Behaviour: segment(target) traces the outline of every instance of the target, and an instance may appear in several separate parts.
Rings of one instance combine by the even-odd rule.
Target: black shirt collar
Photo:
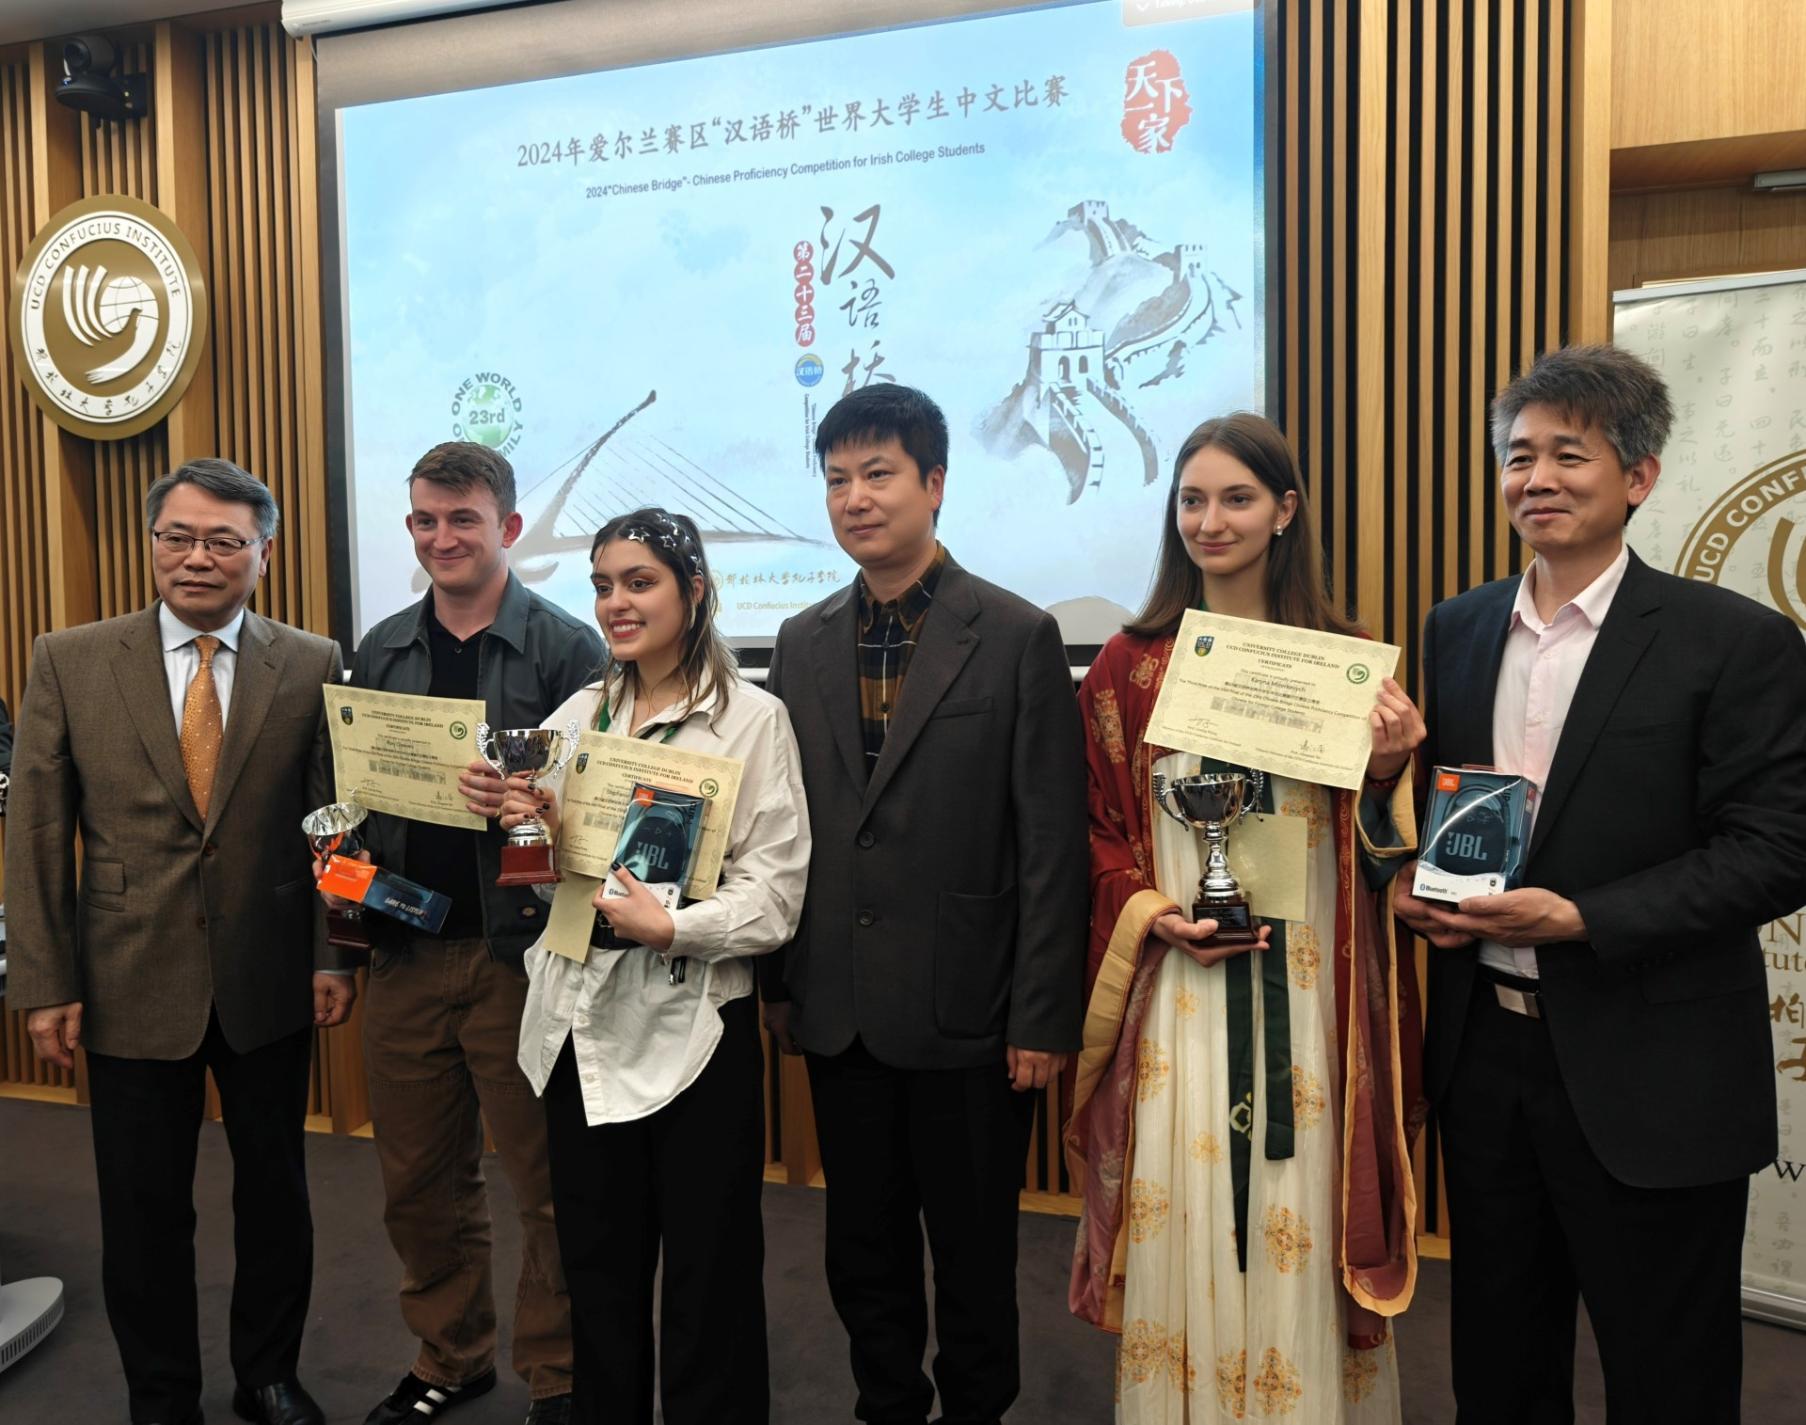
[[[884,603],[878,602],[871,593],[862,573],[858,579],[861,627],[869,628],[883,609],[894,607],[901,621],[907,626],[913,626],[924,616],[932,603],[935,590],[947,562],[947,551],[937,540],[935,556],[924,573],[895,599]]]

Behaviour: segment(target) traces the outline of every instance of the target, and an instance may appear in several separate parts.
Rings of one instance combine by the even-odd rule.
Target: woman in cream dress
[[[1201,872],[1201,837],[1155,805],[1152,779],[1198,774],[1201,758],[1143,742],[1183,612],[1188,608],[1356,634],[1327,601],[1296,466],[1278,430],[1257,416],[1236,415],[1199,426],[1179,453],[1154,589],[1142,617],[1107,644],[1080,690],[1088,727],[1094,899],[1088,1015],[1067,1145],[1086,1194],[1072,1281],[1073,1310],[1120,1335],[1117,1420],[1142,1425],[1287,1417],[1317,1425],[1399,1421],[1397,1368],[1387,1319],[1407,1304],[1415,1276],[1410,1140],[1421,1120],[1414,974],[1401,971],[1374,890],[1411,850],[1409,760],[1424,728],[1412,703],[1390,678],[1377,691],[1367,785],[1357,794],[1251,771],[1251,807],[1229,838],[1264,938],[1253,951],[1208,946],[1215,923],[1189,919]]]

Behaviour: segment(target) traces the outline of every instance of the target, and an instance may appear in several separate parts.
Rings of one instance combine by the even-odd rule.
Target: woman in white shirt
[[[530,982],[521,1033],[519,1064],[545,1105],[557,1232],[573,1308],[575,1421],[651,1425],[654,1380],[653,1281],[663,1251],[659,1338],[661,1399],[667,1425],[764,1425],[769,1402],[762,1274],[763,1068],[750,959],[787,943],[797,931],[811,839],[794,735],[781,702],[743,680],[715,625],[717,599],[694,522],[650,507],[609,521],[591,546],[596,615],[610,648],[601,676],[546,719],[546,727],[581,726],[744,762],[719,889],[706,899],[668,911],[643,884],[616,868],[627,898],[596,898],[597,934],[585,964],[547,952],[542,938],[525,956]],[[557,838],[560,776],[529,790],[513,779],[500,821],[506,828],[536,813]],[[605,949],[606,930],[631,948]]]

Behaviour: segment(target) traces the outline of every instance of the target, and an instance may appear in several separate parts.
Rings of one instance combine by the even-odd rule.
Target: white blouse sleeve
[[[759,719],[743,758],[745,767],[719,886],[715,895],[671,912],[676,932],[667,956],[706,960],[765,954],[791,941],[798,926],[806,887],[811,838],[795,735],[781,703],[759,703]]]

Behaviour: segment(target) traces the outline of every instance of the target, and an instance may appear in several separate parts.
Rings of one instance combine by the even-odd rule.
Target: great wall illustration
[[[1143,484],[1160,478],[1159,458],[1154,440],[1134,411],[1133,393],[1183,375],[1187,354],[1226,329],[1225,320],[1240,328],[1239,293],[1207,266],[1204,247],[1184,242],[1154,253],[1147,235],[1126,219],[1112,218],[1105,202],[1087,201],[1074,205],[1043,242],[1043,247],[1078,232],[1088,239],[1090,269],[1079,288],[1052,303],[1028,338],[1025,378],[980,420],[977,433],[989,452],[1009,458],[1038,445],[1055,454],[1068,478],[1068,504],[1102,483],[1106,469],[1139,468]]]

